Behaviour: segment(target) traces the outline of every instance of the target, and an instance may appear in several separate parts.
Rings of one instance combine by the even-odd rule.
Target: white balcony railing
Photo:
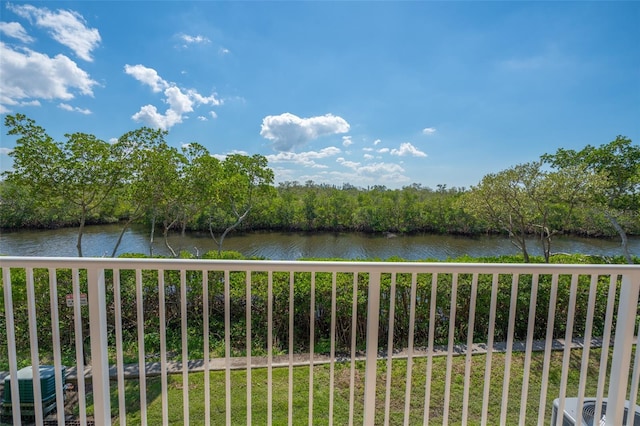
[[[1,257],[0,366],[4,355],[11,398],[3,403],[5,416],[18,425],[25,416],[18,371],[27,364],[34,368],[32,422],[43,425],[46,414],[38,366],[49,363],[55,367],[55,417],[60,425],[65,423],[62,363],[78,365],[76,417],[81,424],[126,424],[131,406],[126,399],[140,400],[135,409],[141,424],[149,424],[147,375],[150,355],[159,358],[161,423],[170,424],[169,375],[176,365],[182,376],[182,421],[188,425],[194,396],[190,389],[189,360],[196,354],[204,374],[204,424],[233,424],[232,369],[246,368],[246,398],[240,423],[252,424],[258,406],[266,408],[262,415],[270,425],[282,414],[293,425],[299,405],[294,406],[294,367],[302,359],[309,369],[306,411],[309,423],[390,424],[392,406],[406,424],[424,423],[549,424],[553,398],[559,398],[558,409],[562,413],[567,398],[576,396],[580,408],[587,397],[596,398],[597,418],[603,398],[607,398],[606,425],[621,425],[626,401],[638,402],[640,351],[635,351],[640,281],[640,267],[628,265],[567,265],[189,260]],[[329,365],[328,407],[321,420],[316,415],[314,371],[321,362]],[[274,386],[277,354],[288,369],[286,408],[273,401],[283,392]],[[211,382],[213,341],[223,346],[224,385]],[[256,385],[251,373],[257,368],[266,368],[266,401],[256,401]],[[139,394],[132,397],[126,388],[127,368],[139,370]],[[405,371],[403,400],[398,400],[392,371]],[[225,400],[223,413],[212,413],[212,393]],[[434,367],[438,347],[444,354],[444,379]],[[345,363],[349,380],[336,381],[336,365]],[[561,371],[553,371],[552,357],[561,353]],[[464,357],[464,371],[453,369],[455,356]],[[600,356],[595,358],[591,342],[602,341]],[[338,402],[346,407],[338,421],[335,413]],[[138,359],[133,368],[124,362],[131,354]],[[87,307],[65,301],[79,301],[87,293]],[[570,383],[570,370],[579,370],[575,384]],[[393,353],[401,353],[402,365],[393,362]],[[485,369],[480,380],[472,378],[478,369]],[[444,380],[444,390],[436,396],[436,386]],[[362,378],[357,370],[362,362],[366,365]],[[486,354],[476,355],[476,348],[486,348]],[[90,378],[92,398],[88,398],[87,384]],[[514,384],[514,371],[523,379]],[[519,405],[510,394],[520,394]],[[541,361],[533,365],[534,351]]]

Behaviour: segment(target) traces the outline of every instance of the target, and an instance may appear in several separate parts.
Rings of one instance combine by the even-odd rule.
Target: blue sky
[[[484,175],[537,159],[545,152],[607,143],[620,134],[640,142],[640,2],[270,2],[144,1],[0,2],[0,114],[25,113],[59,141],[65,133],[86,132],[108,141],[144,125],[168,130],[168,142],[176,148],[195,140],[220,157],[233,152],[266,155],[278,182],[293,181],[398,188],[415,183],[435,188],[439,184],[461,187],[476,185]],[[3,125],[0,148],[0,169],[11,169],[10,151],[15,143]]]

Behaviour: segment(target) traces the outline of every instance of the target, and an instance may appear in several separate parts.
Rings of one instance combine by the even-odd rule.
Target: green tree
[[[555,231],[551,228],[553,213],[556,207],[555,199],[556,185],[541,168],[541,162],[534,162],[516,166],[496,174],[491,174],[484,176],[479,185],[471,188],[464,198],[465,205],[476,215],[494,226],[507,232],[513,244],[522,251],[525,262],[529,262],[529,256],[526,239],[529,235],[535,233],[539,234],[547,263],[551,252],[551,238]]]
[[[126,219],[112,252],[111,256],[114,257],[125,233],[132,223],[142,218],[147,211],[153,208],[152,202],[157,198],[162,182],[155,179],[159,176],[153,176],[163,170],[163,166],[155,164],[154,160],[161,149],[169,149],[164,139],[167,134],[166,131],[143,127],[126,133],[119,138],[119,142],[131,152],[127,169],[126,184],[119,188],[116,195],[126,207],[125,215]],[[158,165],[160,169],[156,170]]]
[[[542,160],[558,170],[573,170],[577,168],[584,169],[600,182],[599,189],[594,191],[590,200],[593,208],[602,212],[608,219],[621,238],[623,251],[628,263],[633,263],[624,226],[618,220],[625,214],[630,214],[637,217],[640,206],[640,146],[634,145],[629,138],[622,136],[617,136],[615,140],[597,147],[589,145],[579,151],[563,149],[558,149],[555,154],[543,154]]]
[[[5,124],[9,129],[8,134],[18,136],[16,147],[10,154],[13,158],[13,170],[3,173],[7,180],[30,189],[31,195],[45,205],[58,197],[62,197],[73,210],[79,222],[77,244],[78,255],[82,257],[82,236],[88,216],[97,210],[122,183],[127,170],[128,156],[132,153],[121,143],[110,144],[89,134],[82,133],[66,134],[67,142],[57,142],[46,133],[44,129],[22,114],[5,116]]]
[[[253,208],[259,196],[274,189],[271,185],[274,179],[273,171],[269,169],[266,157],[257,154],[252,156],[233,154],[226,157],[222,164],[222,180],[216,184],[218,194],[214,208],[225,213],[227,219],[224,225],[224,229],[217,239],[210,225],[210,234],[218,246],[218,252],[221,252],[225,237],[245,220]]]

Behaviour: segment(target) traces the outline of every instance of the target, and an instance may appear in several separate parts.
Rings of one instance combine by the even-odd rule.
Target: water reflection
[[[421,260],[425,259],[444,260],[465,255],[474,257],[519,254],[518,250],[508,239],[501,237],[465,237],[434,235],[397,236],[390,238],[378,235],[343,233],[252,233],[248,234],[233,234],[225,239],[224,249],[237,251],[247,256],[255,256],[268,259],[293,260],[302,258],[387,259],[394,256],[409,260]],[[53,230],[23,230],[0,233],[0,253],[7,255],[30,256],[77,256],[76,244],[77,228]],[[608,240],[567,237],[556,237],[552,248],[554,252],[579,253],[609,256],[622,254],[619,241],[615,239]],[[118,225],[88,226],[83,239],[83,253],[87,256],[101,257],[110,256],[121,229]],[[207,233],[191,233],[183,237],[177,234],[170,235],[169,242],[175,251],[184,250],[194,253],[203,253],[210,250],[217,250],[217,246]],[[145,227],[136,226],[126,232],[117,254],[128,253],[149,253],[149,233]],[[161,235],[156,237],[153,253],[164,255],[170,254]],[[640,255],[640,237],[630,238],[631,253]],[[542,255],[542,250],[536,240],[529,240],[531,255]]]

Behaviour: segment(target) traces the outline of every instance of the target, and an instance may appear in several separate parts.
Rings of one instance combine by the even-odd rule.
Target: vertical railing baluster
[[[553,274],[551,279],[550,298],[549,297],[547,324],[545,341],[545,345],[541,383],[540,399],[539,406],[537,424],[540,426],[544,425],[546,421],[546,402],[548,385],[548,381],[551,361],[551,353],[552,347],[556,307],[557,301],[558,281],[559,277],[557,274]]]
[[[289,355],[288,388],[288,425],[293,426],[293,386],[294,382],[293,377],[294,349],[294,300],[295,302],[294,293],[294,272],[290,271],[289,274],[289,301],[288,346]]]
[[[203,354],[204,360],[204,394],[205,416],[205,426],[209,426],[211,423],[211,415],[210,374],[210,354],[209,331],[209,306],[208,271],[203,269],[201,272],[202,274],[202,301],[203,323]]]
[[[595,419],[601,419],[602,404],[605,388],[605,383],[607,376],[607,368],[609,356],[609,349],[611,345],[611,333],[616,299],[618,275],[613,274],[610,276],[609,289],[607,299],[607,304],[605,318],[605,327],[603,332],[598,381],[596,393],[596,404],[594,416]]]
[[[245,285],[246,301],[245,305],[246,331],[246,382],[247,390],[246,394],[247,406],[247,426],[252,425],[252,343],[252,304],[251,277],[251,271],[246,269],[245,276]]]
[[[505,366],[503,379],[503,383],[501,407],[500,424],[506,424],[508,404],[508,399],[510,379],[511,363],[513,348],[515,322],[517,303],[517,299],[519,279],[519,275],[514,272],[512,280],[510,306],[509,321],[507,335],[505,362]]]
[[[315,328],[316,306],[315,288],[316,282],[316,273],[315,271],[311,273],[310,299],[310,316],[309,353],[309,380],[308,403],[308,424],[313,425],[313,400],[314,368],[314,358]]]
[[[396,274],[394,271],[391,275],[391,283],[389,295],[389,309],[388,332],[387,348],[386,352],[387,356],[386,370],[385,409],[384,425],[389,426],[390,412],[392,378],[393,356],[393,347],[395,319],[395,309],[396,287]]]
[[[77,377],[77,385],[79,409],[79,414],[81,426],[87,426],[86,401],[85,374],[83,336],[82,326],[81,303],[79,269],[72,269],[73,303],[75,334]]]
[[[166,302],[165,271],[161,269],[158,272],[158,290],[159,312],[160,353],[161,372],[162,406],[162,418],[163,426],[168,426],[169,422],[168,382],[167,365],[166,329]]]
[[[579,384],[578,389],[578,399],[577,412],[582,412],[583,408],[589,362],[589,357],[591,346],[592,329],[595,306],[595,302],[598,279],[599,278],[597,274],[593,273],[591,276],[591,283],[589,287],[589,294],[586,320],[584,336]]]
[[[14,315],[11,276],[11,269],[5,265],[2,269],[3,273],[4,295],[5,316],[7,336],[7,344],[9,367],[9,372],[11,395],[12,416],[14,425],[21,424],[20,396],[17,369],[17,358]]]
[[[638,394],[640,385],[639,386],[640,378],[640,350],[637,349],[638,345],[637,340],[636,345],[635,357],[631,382],[630,388],[629,401],[637,401]],[[630,403],[630,409],[633,410],[635,404]],[[638,334],[638,330],[636,330],[636,337]]]
[[[94,412],[94,418],[97,424],[111,424],[110,389],[107,326],[107,311],[105,273],[105,269],[94,267],[87,268],[88,292],[89,318],[91,349],[91,363]]]
[[[468,317],[467,348],[465,359],[465,369],[463,397],[462,420],[462,424],[466,425],[468,418],[469,396],[471,385],[471,370],[474,338],[475,314],[477,297],[478,277],[477,273],[472,276],[471,294],[469,315]]]
[[[374,425],[375,421],[376,401],[375,402],[376,392],[377,358],[380,302],[380,272],[369,272],[367,322],[366,349],[365,384],[364,395],[364,417],[363,422],[365,426]]]
[[[332,277],[331,313],[330,348],[330,373],[329,396],[329,426],[333,425],[334,412],[333,414],[334,406],[335,364],[335,359],[336,319],[336,310],[337,288],[337,274],[334,270]]]
[[[558,413],[564,413],[565,406],[566,392],[568,380],[568,374],[570,366],[570,356],[572,345],[572,338],[575,316],[575,312],[577,293],[577,287],[579,276],[577,273],[573,273],[571,279],[569,305],[567,308],[567,317],[565,337],[563,355],[561,377],[559,396],[559,404]]]
[[[114,269],[114,323],[116,338],[116,366],[118,390],[118,416],[120,420],[120,426],[126,426],[126,408],[125,393],[124,372],[123,349],[122,320],[121,279],[120,281],[121,270]]]
[[[435,316],[437,296],[438,276],[437,272],[432,272],[432,281],[431,286],[429,323],[427,356],[425,390],[425,397],[423,423],[426,426],[429,424],[430,414],[431,386],[433,355],[433,351],[435,328]]]
[[[231,297],[230,286],[230,269],[224,269],[224,289],[225,339],[225,403],[226,423],[227,425],[231,424],[231,408],[232,404],[231,397],[231,326],[231,305],[230,301]]]
[[[268,412],[267,415],[268,423],[272,425],[273,417],[273,272],[268,270],[267,295],[267,356],[268,360],[267,367],[267,408]]]
[[[64,424],[65,420],[64,403],[64,378],[62,374],[61,346],[60,341],[60,328],[58,303],[57,276],[55,268],[49,268],[50,300],[53,350],[55,375],[56,401],[56,415],[58,424]]]
[[[455,342],[455,323],[457,303],[458,273],[452,273],[452,280],[449,317],[448,344],[448,350],[446,360],[445,387],[444,395],[443,416],[443,425],[448,425],[449,417],[449,413],[452,373],[452,367]]]
[[[357,334],[358,318],[357,308],[358,306],[358,273],[354,271],[353,276],[352,301],[352,308],[351,313],[352,317],[351,326],[351,348],[350,352],[351,356],[350,361],[350,376],[349,399],[349,418],[348,425],[354,425],[355,388],[355,366]]]
[[[491,300],[490,304],[489,323],[487,342],[487,348],[485,364],[485,370],[483,390],[483,401],[481,417],[481,426],[487,426],[488,417],[490,392],[492,361],[494,337],[495,333],[495,322],[497,306],[497,298],[499,279],[499,274],[494,272],[492,280]]]
[[[39,350],[37,334],[37,320],[35,302],[35,294],[33,268],[27,268],[26,273],[27,306],[28,312],[28,319],[31,361],[34,405],[35,420],[37,425],[43,425],[43,420],[42,393],[40,378],[40,371]]]
[[[606,421],[606,425],[621,425],[623,420],[623,413],[627,392],[628,378],[630,367],[631,352],[633,347],[635,334],[635,322],[637,317],[638,301],[640,286],[640,271],[634,273],[628,272],[623,274],[618,309],[614,343],[614,349],[611,366]]]
[[[141,422],[143,425],[147,423],[146,370],[145,335],[144,300],[142,270],[138,268],[135,272],[137,327],[138,341],[138,360],[139,382],[140,386],[139,395]]]
[[[519,423],[521,426],[526,424],[526,413],[528,397],[530,371],[531,367],[531,361],[533,349],[533,339],[536,313],[539,278],[539,274],[534,274],[532,277],[529,308],[527,334],[526,341],[524,366],[520,406]]]
[[[412,273],[412,279],[410,301],[409,333],[408,339],[407,360],[407,370],[405,396],[404,419],[404,426],[409,426],[412,388],[412,375],[413,365],[414,347],[415,325],[415,316],[417,292],[417,273]]]

